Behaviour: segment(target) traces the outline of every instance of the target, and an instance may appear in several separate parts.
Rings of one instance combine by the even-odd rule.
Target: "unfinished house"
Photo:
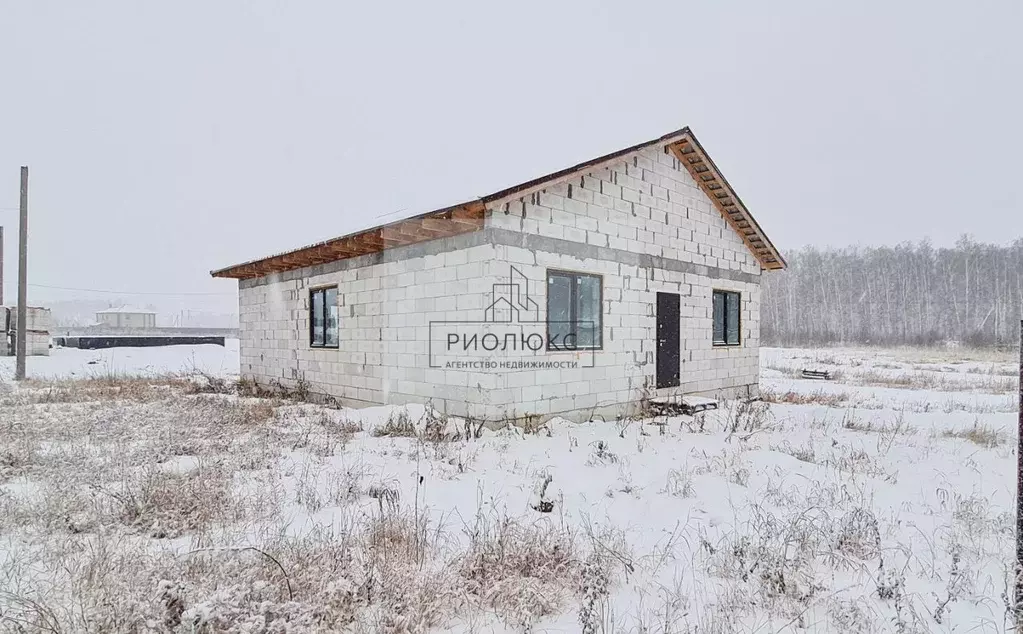
[[[761,274],[786,266],[782,257],[688,127],[658,138],[473,200],[317,244],[214,271],[212,276],[239,279],[241,375],[263,385],[306,389],[349,406],[429,402],[447,413],[494,421],[559,416],[575,419],[631,413],[640,402],[698,397],[753,397],[757,396]]]

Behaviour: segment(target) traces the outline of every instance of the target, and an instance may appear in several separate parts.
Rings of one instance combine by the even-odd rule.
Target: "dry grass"
[[[816,462],[816,454],[813,445],[809,443],[799,447],[796,447],[787,442],[780,445],[775,445],[770,447],[771,450],[790,455],[800,461],[812,464]]]
[[[844,415],[842,421],[842,428],[849,430],[868,433],[911,435],[917,432],[916,428],[906,422],[904,412],[899,412],[890,420],[879,420],[875,417],[868,419],[862,419],[855,410],[848,410]]]
[[[735,403],[718,414],[724,426],[696,435],[676,433],[676,422],[649,436],[643,428],[583,426],[566,438],[559,424],[537,437],[482,439],[473,423],[456,431],[450,421],[428,413],[417,421],[401,410],[368,434],[348,411],[243,397],[219,384],[130,379],[127,385],[64,383],[48,402],[37,395],[57,386],[40,385],[7,393],[0,427],[0,536],[8,541],[0,565],[0,630],[72,632],[322,632],[411,634],[453,627],[486,632],[498,618],[512,631],[538,631],[545,616],[578,614],[578,632],[693,632],[726,633],[767,616],[812,632],[830,625],[852,631],[881,631],[912,619],[873,601],[895,602],[904,584],[890,558],[904,546],[899,516],[873,501],[877,483],[888,489],[898,468],[916,469],[921,451],[936,451],[941,442],[917,442],[903,412],[858,414],[848,393],[764,393],[764,401],[807,408]],[[595,530],[575,518],[574,496],[541,491],[540,499],[557,501],[513,516],[481,487],[477,509],[439,513],[423,501],[467,477],[462,455],[469,447],[487,450],[499,469],[477,477],[543,478],[545,459],[578,460],[585,479],[617,478],[638,498],[613,501],[637,509],[676,505],[668,521],[634,558],[617,532]],[[951,575],[932,553],[947,541],[970,562],[1002,553],[1012,525],[981,494],[951,490],[934,493],[934,506],[918,508],[947,523],[940,543],[913,547],[915,581]],[[990,448],[1005,443],[1005,435],[978,422],[973,428],[943,433]],[[610,611],[615,584],[638,590],[636,622]],[[712,525],[687,509],[740,500],[731,517]],[[627,517],[631,539],[645,539],[658,519]],[[918,592],[925,621],[940,618],[931,594]],[[862,586],[837,596],[836,571]],[[541,448],[526,460],[508,444],[520,441]],[[768,448],[806,462],[764,460]],[[659,455],[671,457],[658,472],[648,471]],[[576,454],[553,454],[558,443],[575,448]],[[679,570],[676,587],[659,571]],[[814,405],[846,408],[843,416]],[[633,435],[647,452],[636,456]],[[948,603],[954,588],[936,599]],[[857,629],[868,618],[873,630]]]
[[[1014,377],[1018,378],[1019,374],[1018,368],[1008,365],[992,363],[986,367],[973,367],[966,370],[967,374],[984,374],[997,376]]]
[[[925,389],[949,392],[960,391],[977,391],[996,394],[1011,393],[1017,390],[1018,380],[1012,376],[1003,376],[996,374],[963,373],[957,372],[950,373],[921,371],[901,373],[887,373],[873,369],[850,373],[849,382],[854,384],[902,389]]]
[[[146,402],[167,398],[174,389],[186,389],[190,383],[186,379],[171,375],[150,378],[110,375],[106,376],[79,379],[65,379],[49,380],[31,379],[24,382],[20,389],[0,398],[0,407],[10,407],[29,404],[74,403],[97,401],[113,401]]]
[[[843,392],[827,392],[822,390],[806,393],[791,391],[779,392],[769,389],[760,389],[761,400],[767,403],[798,405],[820,405],[828,407],[844,407],[850,400],[850,394]]]
[[[778,605],[791,600],[805,606],[823,587],[816,578],[814,565],[820,553],[830,551],[835,540],[833,523],[825,512],[802,509],[789,513],[774,513],[755,504],[750,519],[715,545],[709,545],[708,566],[717,576],[734,580],[742,590],[734,596],[736,604],[730,607],[736,611],[747,610],[752,603]]]
[[[458,570],[468,591],[504,615],[505,620],[521,627],[528,627],[537,618],[558,613],[578,574],[581,549],[575,534],[544,519],[525,525],[504,516],[479,512],[472,527],[465,527],[470,546],[458,562]]]
[[[691,470],[687,469],[680,469],[676,470],[671,470],[668,474],[664,492],[675,497],[688,498],[695,496],[695,489],[693,485],[693,474]]]
[[[949,429],[942,432],[942,436],[946,438],[954,438],[966,440],[984,448],[993,448],[1004,444],[1008,438],[1008,434],[1003,430],[976,421],[971,427],[960,429]]]
[[[1014,350],[1000,350],[992,348],[974,348],[966,346],[944,347],[911,347],[907,346],[890,349],[885,349],[887,353],[900,360],[912,363],[982,362],[993,363],[1012,363],[1018,360],[1018,352]]]
[[[363,428],[340,411],[225,394],[220,385],[169,378],[35,382],[3,395],[0,444],[0,535],[11,540],[0,566],[0,630],[70,632],[308,632],[333,631],[413,633],[434,629],[464,611],[492,613],[518,629],[564,609],[577,594],[580,563],[590,556],[575,533],[545,518],[530,524],[481,510],[461,536],[423,509],[418,493],[404,500],[393,483],[368,484],[357,459],[346,458],[346,468],[326,467]],[[419,431],[406,412],[399,410],[378,430],[381,436],[414,438],[412,453],[432,444],[452,446],[446,419],[429,418]],[[295,508],[314,515],[329,506],[333,521],[296,530]]]
[[[418,435],[415,423],[411,418],[407,410],[403,409],[398,409],[392,413],[384,424],[372,430],[373,435],[379,437],[405,437],[414,438]]]
[[[73,597],[23,587],[19,593],[0,598],[7,623],[18,623],[24,631],[171,632],[217,632],[282,631],[308,633],[359,628],[355,631],[423,632],[443,621],[459,601],[454,592],[455,573],[449,568],[421,568],[401,550],[375,549],[367,534],[372,527],[350,519],[339,532],[316,531],[299,538],[285,537],[283,524],[277,534],[266,534],[258,548],[201,546],[177,552],[167,549],[155,552],[141,543],[118,541],[103,533],[80,536],[73,541],[73,551],[45,552],[35,563],[56,587],[73,589]],[[157,630],[144,628],[146,622],[162,624]]]
[[[773,418],[770,408],[770,404],[764,400],[752,401],[737,400],[729,403],[727,418],[724,424],[726,432],[730,434],[749,434],[767,427]]]
[[[831,455],[820,461],[822,465],[831,467],[843,472],[854,476],[861,475],[880,478],[889,482],[895,482],[897,478],[896,473],[887,471],[873,455],[861,447],[849,447],[843,446],[832,450]]]
[[[100,495],[93,507],[98,511],[97,524],[104,524],[103,519],[109,519],[154,538],[174,538],[191,531],[204,532],[212,527],[215,521],[232,522],[242,519],[244,510],[232,499],[230,475],[218,466],[205,466],[188,473],[172,473],[151,465],[128,476],[115,487],[91,486]]]

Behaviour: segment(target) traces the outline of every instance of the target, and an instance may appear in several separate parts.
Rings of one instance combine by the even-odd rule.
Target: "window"
[[[313,289],[310,293],[310,343],[311,347],[335,348],[339,347],[338,327],[337,287]]]
[[[555,271],[548,271],[547,280],[547,349],[602,349],[602,280],[601,276]]]
[[[735,346],[740,345],[740,293],[736,292],[713,290],[713,345],[720,346]]]

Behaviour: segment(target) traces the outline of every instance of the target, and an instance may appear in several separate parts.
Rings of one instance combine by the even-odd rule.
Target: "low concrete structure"
[[[55,327],[51,332],[54,337],[89,337],[112,336],[142,336],[165,337],[203,337],[207,336],[238,339],[240,331],[236,328],[198,327],[160,327],[137,329],[139,328],[121,328],[98,325],[90,326],[69,326]]]
[[[100,349],[120,347],[158,347],[178,345],[195,345],[208,344],[225,346],[225,338],[221,336],[137,336],[115,335],[98,335],[94,336],[54,337],[55,344],[63,347],[83,349]]]
[[[209,344],[224,346],[228,338],[237,339],[239,334],[236,328],[169,327],[137,328],[119,328],[99,325],[80,327],[65,327],[57,329],[52,337],[55,345],[72,348],[93,349],[119,347],[148,347]]]
[[[309,390],[354,405],[430,402],[450,414],[495,420],[625,415],[652,398],[679,398],[683,395],[756,397],[757,393],[761,271],[784,268],[783,259],[688,128],[474,200],[286,253],[214,271],[213,276],[239,279],[241,375],[262,384],[305,385]]]

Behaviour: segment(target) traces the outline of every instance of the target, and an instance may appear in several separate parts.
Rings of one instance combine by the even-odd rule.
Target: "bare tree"
[[[952,340],[983,346],[1007,346],[1016,344],[1016,328],[1023,313],[1023,238],[1005,246],[979,243],[964,235],[951,248],[934,248],[929,242],[905,243],[892,247],[805,248],[788,254],[789,270],[764,276],[761,332],[766,344],[805,345],[840,343],[893,344],[931,344]]]

